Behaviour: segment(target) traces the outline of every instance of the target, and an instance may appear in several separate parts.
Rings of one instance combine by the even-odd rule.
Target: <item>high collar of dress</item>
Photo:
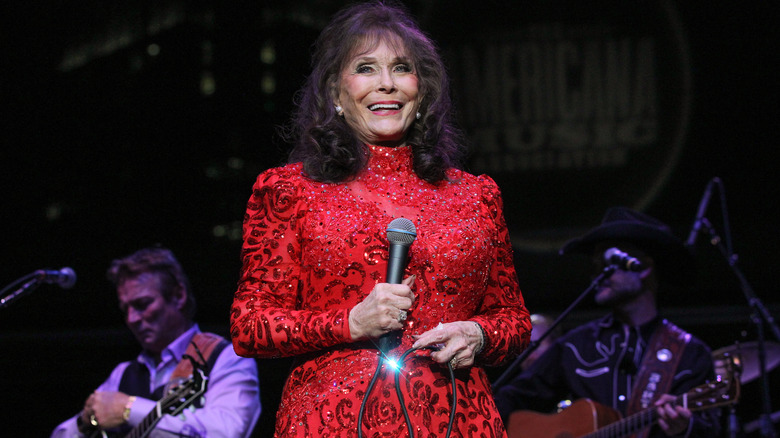
[[[412,150],[411,146],[388,147],[372,145],[368,145],[370,154],[368,164],[368,171],[375,173],[381,174],[408,171],[412,171]]]

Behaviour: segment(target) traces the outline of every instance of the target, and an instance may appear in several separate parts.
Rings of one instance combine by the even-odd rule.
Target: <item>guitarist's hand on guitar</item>
[[[668,394],[662,394],[654,404],[657,408],[658,418],[658,425],[668,436],[676,436],[685,433],[689,426],[692,414],[690,410],[680,405],[674,405],[676,397]]]
[[[418,336],[412,347],[417,349],[429,347],[434,347],[430,357],[436,362],[444,364],[449,361],[453,369],[469,367],[474,364],[476,355],[482,346],[483,341],[481,329],[476,323],[469,321],[458,321],[450,323],[442,324]]]
[[[86,414],[88,421],[93,414],[98,424],[98,428],[107,429],[115,427],[125,423],[123,415],[129,396],[125,393],[113,391],[99,392],[95,391],[89,396],[86,402],[82,415]]]

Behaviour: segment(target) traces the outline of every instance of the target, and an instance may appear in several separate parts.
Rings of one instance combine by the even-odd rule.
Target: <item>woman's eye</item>
[[[398,72],[408,73],[412,71],[411,67],[409,65],[405,64],[400,64],[395,67],[395,71]]]
[[[368,65],[361,65],[356,68],[356,72],[359,73],[369,73],[373,71],[372,67]]]

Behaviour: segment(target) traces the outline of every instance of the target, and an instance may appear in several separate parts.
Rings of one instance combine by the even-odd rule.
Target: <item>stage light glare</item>
[[[392,369],[390,370],[397,371],[400,367],[400,365],[395,359],[389,358],[386,361],[386,362],[388,369]]]

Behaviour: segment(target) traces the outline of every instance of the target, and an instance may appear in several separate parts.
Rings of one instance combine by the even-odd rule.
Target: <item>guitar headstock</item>
[[[194,368],[192,377],[170,388],[166,396],[158,402],[162,414],[177,415],[192,404],[206,392],[208,379],[204,372],[199,368]]]
[[[718,375],[716,380],[696,387],[678,398],[678,404],[685,406],[692,411],[705,409],[732,404],[738,401],[740,394],[740,386],[739,379],[733,376],[729,377],[725,377]]]

